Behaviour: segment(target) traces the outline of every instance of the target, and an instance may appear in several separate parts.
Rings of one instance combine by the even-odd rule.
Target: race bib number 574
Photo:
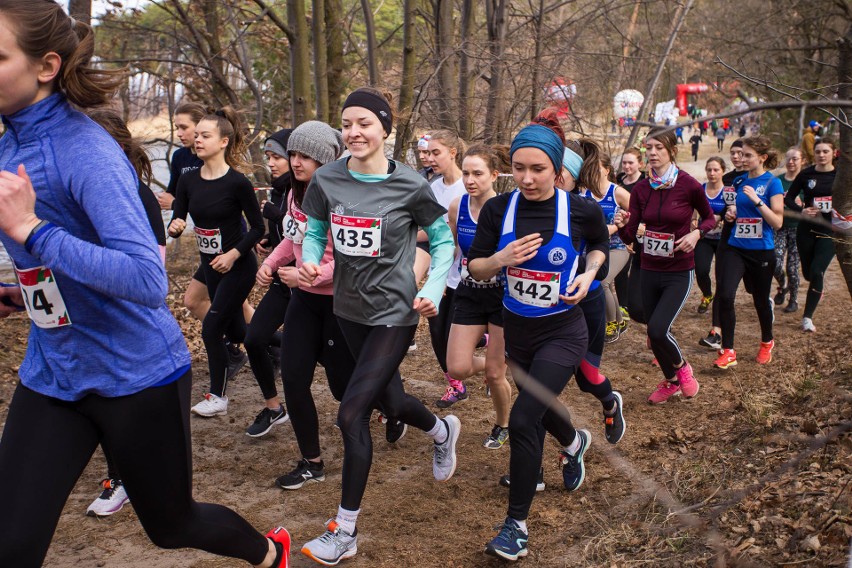
[[[331,219],[332,236],[335,249],[340,253],[349,256],[356,256],[379,257],[381,252],[382,218],[354,217],[332,214]]]
[[[55,279],[50,269],[43,266],[24,270],[16,270],[21,289],[26,310],[30,318],[36,326],[45,329],[57,328],[72,325],[65,304]]]

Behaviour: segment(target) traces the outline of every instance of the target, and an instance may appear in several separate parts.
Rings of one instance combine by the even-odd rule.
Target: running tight
[[[748,250],[728,245],[722,252],[718,261],[720,279],[717,283],[717,302],[721,305],[719,309],[722,333],[722,348],[733,349],[736,323],[735,302],[736,291],[745,274],[750,274],[751,291],[761,330],[761,342],[770,342],[773,338],[773,325],[774,317],[772,300],[770,296],[775,265],[775,250]]]
[[[210,308],[202,323],[202,337],[208,356],[210,375],[210,392],[217,396],[224,396],[227,386],[228,353],[223,337],[227,337],[232,343],[243,343],[246,333],[246,325],[242,310],[242,304],[247,298],[254,285],[257,268],[256,257],[251,252],[235,261],[230,271],[223,274],[215,270],[205,261],[204,266],[205,278],[211,303]]]
[[[454,298],[455,290],[451,288],[447,287],[438,307],[438,315],[428,319],[429,330],[431,342],[434,351],[439,365],[444,373],[448,372],[447,361],[447,347],[454,311]]]
[[[776,231],[774,243],[775,248],[776,264],[774,275],[780,289],[789,293],[791,302],[797,301],[799,285],[799,269],[800,259],[797,245],[796,228],[781,228]]]
[[[319,458],[321,453],[317,412],[311,388],[317,363],[323,364],[331,392],[336,400],[342,400],[355,364],[333,311],[333,296],[316,294],[297,289],[293,293],[286,315],[282,349],[282,374],[286,404],[302,457],[309,459]]]
[[[189,419],[191,373],[187,373],[177,381],[164,386],[149,388],[129,396],[106,398],[91,394],[77,402],[66,402],[41,395],[19,384],[11,402],[0,447],[0,565],[33,568],[42,565],[59,519],[68,497],[99,443],[108,451],[122,474],[122,480],[141,524],[154,544],[163,548],[197,548],[216,554],[238,558],[259,565],[268,553],[268,541],[235,512],[223,506],[197,502],[192,499],[192,454]]]
[[[630,261],[630,253],[625,249],[611,249],[609,256],[609,272],[607,277],[603,281],[601,285],[605,291],[606,321],[609,322],[616,321],[620,323],[623,319],[619,306],[616,278]]]
[[[436,425],[437,417],[426,408],[420,400],[405,393],[398,369],[405,356],[416,329],[416,325],[406,326],[367,325],[338,318],[339,324],[356,364],[339,408],[337,423],[342,432],[344,445],[344,457],[342,471],[342,492],[341,507],[351,511],[359,510],[372,462],[372,443],[368,420],[373,409],[379,402],[389,416],[393,416],[405,423],[427,432]]]
[[[284,322],[291,298],[291,289],[275,278],[266,293],[257,306],[245,336],[244,344],[252,370],[265,400],[272,399],[278,395],[275,380],[274,365],[269,353],[268,348],[270,341],[278,329]]]
[[[696,282],[701,292],[704,297],[713,297],[711,274],[711,266],[719,246],[719,239],[712,239],[705,237],[699,240],[695,248],[694,256],[695,264],[695,276]]]
[[[629,287],[628,300],[628,310],[631,320],[643,324],[647,323],[645,316],[642,296],[641,275],[641,254],[637,252],[632,255],[628,283]],[[633,246],[641,249],[642,243],[638,242]]]
[[[824,275],[835,254],[834,240],[830,237],[813,231],[808,223],[800,223],[797,232],[797,245],[801,260],[803,276],[810,283],[808,288],[804,313],[804,317],[812,318],[823,293],[824,289]]]
[[[642,269],[640,278],[644,313],[647,320],[647,333],[650,340],[651,347],[666,380],[672,380],[684,360],[679,346],[671,331],[671,327],[688,299],[693,279],[693,270],[673,272],[659,272]]]
[[[576,373],[576,381],[580,391],[594,395],[607,409],[611,409],[615,399],[609,379],[599,372],[605,341],[605,303],[603,290],[601,288],[591,291],[579,304],[582,311],[588,332],[588,348],[582,360]],[[561,444],[565,436],[559,434],[558,428],[553,429],[547,428]],[[572,437],[562,445],[567,445],[572,441]]]

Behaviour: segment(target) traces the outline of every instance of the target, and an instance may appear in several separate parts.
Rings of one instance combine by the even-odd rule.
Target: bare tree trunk
[[[459,66],[459,98],[458,113],[459,135],[464,139],[469,139],[473,128],[473,120],[470,112],[469,105],[474,96],[473,85],[471,78],[468,49],[470,49],[470,39],[473,34],[474,9],[472,0],[463,0],[461,19],[461,34]]]
[[[539,74],[540,74],[542,54],[542,41],[543,43],[542,31],[544,16],[545,0],[539,0],[539,8],[538,12],[535,16],[535,48],[532,73],[531,78],[530,101],[530,120],[534,119],[537,113],[538,104],[541,87]]]
[[[621,85],[623,81],[627,66],[627,58],[629,55],[633,36],[638,18],[642,0],[635,0],[634,7],[624,42],[622,58],[615,84],[613,92],[616,93],[621,90]]]
[[[439,127],[452,129],[456,128],[457,108],[457,88],[454,51],[454,23],[453,14],[454,4],[452,0],[437,0],[433,3],[435,7],[436,57],[436,64],[439,68],[437,78],[438,90],[436,104],[438,115],[435,121]]]
[[[314,65],[314,78],[316,102],[316,119],[327,123],[329,119],[329,93],[327,72],[328,68],[326,31],[325,24],[325,0],[312,0],[312,22]]]
[[[671,51],[679,31],[683,24],[689,11],[694,3],[694,0],[687,0],[685,4],[680,4],[674,19],[673,24],[665,50],[658,63],[655,75],[649,83],[644,94],[645,98],[642,105],[639,110],[637,120],[642,121],[646,115],[652,96],[662,74]],[[635,124],[632,129],[625,146],[625,149],[631,147],[638,137],[639,125]]]
[[[86,24],[91,26],[92,6],[92,0],[69,0],[69,13],[73,18]]]
[[[852,129],[839,120],[840,154],[836,167],[837,171],[832,191],[834,209],[843,215],[852,215]],[[838,97],[843,100],[849,99],[852,95],[852,24],[847,29],[845,35],[838,42],[839,55],[838,70]],[[835,239],[835,244],[838,261],[846,282],[847,288],[852,296],[852,236],[846,234]]]
[[[506,0],[486,0],[486,13],[489,48],[490,67],[491,73],[486,112],[486,123],[485,142],[490,143],[503,141],[506,124],[503,114],[503,100],[502,96],[503,84],[505,39],[507,27],[506,10]]]
[[[344,65],[343,56],[343,26],[340,20],[343,13],[342,0],[324,0],[325,10],[325,22],[327,49],[327,78],[328,92],[329,124],[335,127],[339,127],[341,123],[341,110],[343,93],[343,69]]]
[[[365,27],[367,39],[367,59],[370,85],[374,86],[378,84],[377,53],[375,30],[373,15],[369,0],[361,0],[362,11],[364,13]]]
[[[395,160],[404,159],[405,152],[412,134],[413,105],[415,74],[415,51],[414,44],[415,38],[414,21],[416,0],[403,0],[403,39],[402,62],[402,73],[400,89],[398,98],[397,117],[397,129],[393,156]]]
[[[304,1],[289,1],[287,5],[288,26],[294,32],[290,47],[291,87],[293,120],[292,124],[294,128],[309,119],[311,78],[310,71],[310,54],[309,39]]]

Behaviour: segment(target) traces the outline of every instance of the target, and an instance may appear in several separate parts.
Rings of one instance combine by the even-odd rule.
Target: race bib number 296
[[[334,246],[339,253],[349,256],[356,256],[379,257],[381,252],[382,218],[355,217],[331,214],[331,229]]]

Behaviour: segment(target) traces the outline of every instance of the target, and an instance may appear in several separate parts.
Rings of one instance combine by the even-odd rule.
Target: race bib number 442
[[[24,270],[16,270],[21,289],[26,310],[30,318],[36,326],[45,329],[57,328],[72,325],[65,304],[55,279],[50,269],[43,266]]]
[[[520,302],[532,306],[548,308],[556,305],[559,301],[560,282],[561,272],[547,272],[528,270],[509,266],[507,270],[507,280],[510,296]]]
[[[349,256],[356,256],[379,257],[381,252],[382,218],[354,217],[332,214],[331,219],[332,236],[335,249],[340,253]]]

